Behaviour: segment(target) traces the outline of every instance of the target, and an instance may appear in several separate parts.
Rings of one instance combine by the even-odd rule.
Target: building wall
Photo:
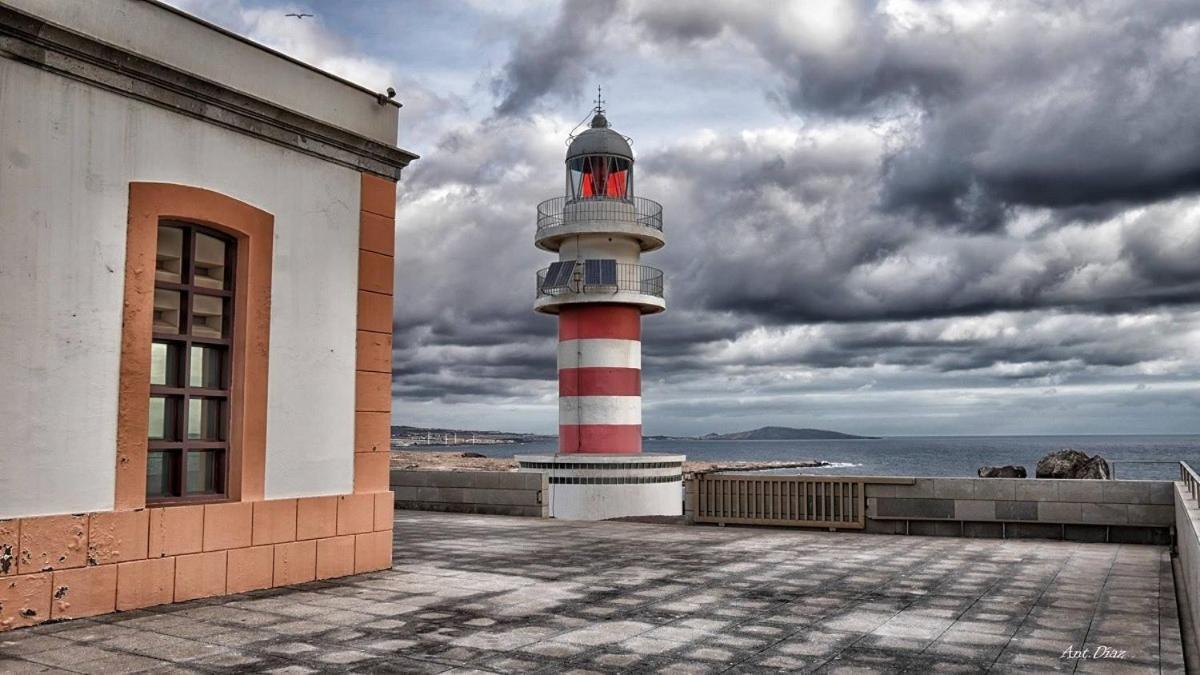
[[[0,0],[0,22],[6,26],[0,74],[0,629],[384,569],[391,563],[393,495],[388,489],[395,182],[414,155],[394,146],[398,108],[360,87],[338,80],[151,0],[118,0],[100,5],[79,0]],[[237,240],[231,373],[227,492],[220,500],[145,505],[146,462],[156,238],[163,217],[201,222]]]
[[[361,105],[362,87],[338,80],[325,73],[290,60],[232,34],[217,30],[210,24],[160,3],[140,0],[3,0],[6,4],[122,48],[304,114],[383,143],[394,144],[397,138],[395,106]]]
[[[354,462],[347,450],[355,444],[356,342],[361,177],[357,172],[7,60],[0,60],[0,279],[4,288],[0,307],[0,420],[0,518],[107,510],[113,507],[114,451],[129,185],[132,180],[198,185],[253,205],[275,215],[267,421],[266,498],[345,494],[353,490]]]

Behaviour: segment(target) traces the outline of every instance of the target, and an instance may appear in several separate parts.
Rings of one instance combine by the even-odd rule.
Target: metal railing
[[[602,294],[611,294],[621,291],[637,293],[661,298],[664,297],[664,276],[661,270],[648,266],[618,262],[616,266],[616,284],[588,284],[584,282],[583,265],[578,263],[575,271],[565,284],[544,288],[544,282],[549,268],[545,268],[537,272],[536,285],[537,297],[561,295],[567,293]]]
[[[654,201],[639,197],[616,198],[602,197],[571,199],[560,197],[541,202],[537,207],[537,230],[580,222],[609,222],[627,224],[634,221],[641,226],[659,230],[663,230],[662,205]]]
[[[865,527],[865,495],[864,482],[861,478],[813,476],[750,476],[719,474],[698,474],[694,510],[694,521],[708,523],[827,527],[839,529],[861,529]]]
[[[1138,467],[1155,465],[1168,466],[1174,466],[1180,463],[1178,460],[1107,460],[1111,470],[1111,479],[1116,480],[1120,478],[1118,468],[1122,466],[1129,467]],[[1138,476],[1136,471],[1126,471],[1121,473],[1131,473],[1135,474],[1133,478],[1125,478],[1137,480],[1157,479],[1166,480],[1170,473],[1169,469],[1162,472],[1158,472],[1158,476],[1148,476],[1144,475]]]
[[[1191,496],[1193,501],[1197,501],[1200,494],[1200,476],[1184,461],[1179,461],[1180,475],[1180,479]]]

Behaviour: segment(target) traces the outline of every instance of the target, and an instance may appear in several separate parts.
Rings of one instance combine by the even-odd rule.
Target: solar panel
[[[601,260],[601,284],[617,286],[617,267],[616,260]]]
[[[576,266],[577,261],[572,260],[568,261],[563,261],[557,281],[556,286],[565,287],[569,286],[573,274]]]
[[[584,279],[586,284],[593,285],[607,285],[614,286],[617,284],[616,273],[616,260],[612,259],[601,259],[597,260],[586,260],[585,264]]]
[[[541,290],[545,292],[554,289],[559,289],[568,286],[575,267],[576,261],[565,261],[555,262],[551,264],[542,283]]]
[[[550,265],[546,274],[542,281],[540,290],[544,292],[555,287],[555,283],[560,273],[564,262],[555,262]]]

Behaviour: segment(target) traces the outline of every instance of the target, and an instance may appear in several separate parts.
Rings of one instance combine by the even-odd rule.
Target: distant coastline
[[[444,471],[516,471],[517,463],[513,457],[488,457],[472,452],[453,452],[433,450],[416,450],[393,448],[391,455],[391,468],[403,470]],[[697,473],[723,471],[761,471],[795,469],[813,469],[832,466],[829,462],[812,459],[790,459],[786,460],[726,460],[722,461],[690,460],[684,461],[683,473]]]
[[[826,462],[825,466],[787,470],[783,472],[813,472],[825,475],[975,476],[980,466],[1021,465],[1032,475],[1037,461],[1047,454],[1067,447],[1102,456],[1112,464],[1117,478],[1169,480],[1177,477],[1179,459],[1200,467],[1200,434],[1090,435],[932,436],[888,436],[880,439],[782,440],[644,440],[643,452],[687,455],[689,461],[723,464],[735,462],[793,462],[811,460]],[[465,445],[454,447],[394,447],[394,452],[428,453],[449,452],[483,454],[490,459],[510,460],[515,454],[552,454],[558,451],[557,438],[547,436],[546,440],[519,444]]]
[[[557,436],[514,432],[469,430],[404,426],[391,426],[392,447],[456,447],[468,445],[502,445],[536,443],[556,440]],[[841,432],[820,429],[777,426],[765,426],[756,429],[722,434],[712,433],[699,436],[646,435],[643,440],[656,441],[694,442],[700,441],[807,440],[878,440],[879,437],[855,435]]]

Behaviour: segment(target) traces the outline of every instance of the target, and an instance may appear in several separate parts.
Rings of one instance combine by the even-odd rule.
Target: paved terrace
[[[1169,553],[1162,547],[847,534],[773,529],[694,527],[624,523],[576,523],[490,516],[397,512],[395,569],[357,577],[26,629],[0,635],[0,672],[157,672],[310,672],[317,670],[408,672],[710,672],[819,671],[1004,672],[1009,671],[1150,672],[1183,670]],[[1067,647],[1094,649],[1098,644],[1126,652],[1124,660],[1073,660],[1059,658]]]

